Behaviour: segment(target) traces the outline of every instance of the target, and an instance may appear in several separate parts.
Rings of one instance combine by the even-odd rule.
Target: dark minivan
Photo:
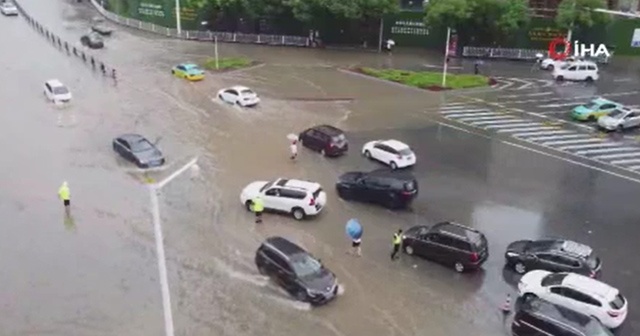
[[[452,265],[457,272],[462,272],[468,269],[478,269],[487,260],[489,253],[487,240],[484,234],[472,228],[453,222],[440,222],[430,227],[422,225],[413,227],[406,231],[403,237],[403,248],[405,252],[410,255],[415,255],[441,263],[445,265]]]
[[[327,156],[331,156],[333,157],[342,155],[348,151],[348,142],[343,131],[333,126],[327,125],[320,125],[308,129],[299,134],[299,140],[303,146]]]
[[[564,307],[556,305],[544,300],[535,297],[519,298],[516,305],[516,311],[511,329],[513,336],[613,336],[613,333],[610,331],[594,318]]]
[[[322,264],[320,260],[316,259],[309,253],[294,243],[282,237],[273,236],[266,239],[256,251],[255,262],[258,269],[261,274],[268,276],[272,279],[292,296],[298,300],[310,303],[314,305],[320,305],[326,303],[335,298],[338,293],[339,287],[336,276]]]
[[[340,197],[346,200],[352,200],[378,204],[393,209],[407,208],[418,194],[418,185],[416,179],[411,173],[404,171],[398,171],[386,169],[379,169],[371,172],[349,172],[340,176],[336,186],[337,192]]]

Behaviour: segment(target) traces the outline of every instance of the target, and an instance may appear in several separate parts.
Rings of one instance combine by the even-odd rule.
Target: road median
[[[346,70],[352,72],[371,77],[412,87],[432,91],[439,91],[457,89],[464,89],[486,87],[495,84],[495,80],[486,76],[465,74],[447,74],[446,79],[446,86],[442,87],[442,73],[438,72],[418,71],[411,71],[392,69],[379,69],[364,67],[348,68]]]

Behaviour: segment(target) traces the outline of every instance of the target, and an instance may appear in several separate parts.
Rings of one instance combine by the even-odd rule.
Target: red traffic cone
[[[511,295],[509,294],[507,294],[506,299],[504,303],[501,307],[501,310],[505,313],[507,313],[511,311]]]

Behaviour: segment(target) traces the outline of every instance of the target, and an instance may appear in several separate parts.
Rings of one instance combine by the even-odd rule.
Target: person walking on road
[[[395,259],[399,258],[398,254],[400,250],[402,243],[402,229],[399,229],[393,236],[393,249],[391,255],[391,260],[395,260]]]
[[[60,187],[58,191],[58,195],[59,197],[63,202],[63,204],[65,208],[65,212],[67,216],[70,216],[70,190],[66,181],[64,181],[62,185]]]
[[[351,254],[352,254],[359,257],[362,255],[361,252],[361,237],[357,238],[352,239],[352,247]]]
[[[262,223],[262,213],[264,210],[264,206],[263,201],[260,196],[256,196],[253,200],[252,198],[251,206],[251,210],[255,213],[255,223],[257,224]]]

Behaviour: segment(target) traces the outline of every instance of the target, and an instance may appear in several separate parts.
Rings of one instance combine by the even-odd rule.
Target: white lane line
[[[582,105],[578,103],[565,103],[563,104],[555,104],[539,105],[536,107],[541,108],[547,108],[560,107],[573,106]]]
[[[624,164],[635,163],[640,163],[640,159],[629,159],[627,160],[620,160],[612,161],[609,163],[616,165]]]
[[[570,150],[579,149],[596,148],[617,147],[621,146],[620,145],[616,143],[601,143],[597,144],[592,144],[576,145],[560,147],[561,150]]]
[[[447,114],[443,114],[445,117],[450,118],[470,117],[475,116],[494,116],[505,115],[500,113],[492,112],[486,112],[482,113],[459,113]]]
[[[634,153],[615,154],[607,155],[593,156],[592,158],[599,160],[604,160],[621,158],[632,157],[640,156],[640,152],[636,152]]]
[[[625,167],[628,169],[632,170],[636,170],[640,169],[640,166],[631,166],[629,167]]]
[[[514,129],[512,128],[528,127],[537,126],[541,126],[544,124],[536,123],[522,123],[520,124],[508,124],[496,125],[492,125],[484,126],[485,129],[498,129],[509,128]]]
[[[510,98],[527,97],[531,97],[544,96],[553,94],[553,92],[536,92],[538,93],[521,94],[509,95],[505,95],[499,96],[496,98]]]
[[[522,123],[526,123],[531,121],[521,119],[517,119],[513,118],[515,119],[505,120],[496,120],[471,122],[470,124],[475,125],[496,125],[505,124]]]
[[[549,127],[537,127],[523,128],[517,127],[519,128],[505,129],[499,130],[496,132],[501,133],[522,132],[529,131],[533,131],[552,130],[559,130],[559,128],[557,127],[547,126]]]
[[[553,85],[554,83],[555,82],[551,80],[537,79],[535,80],[539,82],[540,82],[541,87],[548,87]]]
[[[540,143],[544,146],[565,145],[571,144],[588,143],[603,142],[603,140],[601,139],[587,138],[589,139],[568,140],[552,141]]]
[[[613,82],[628,82],[634,80],[631,78],[622,78],[618,79],[614,79]]]
[[[591,136],[586,134],[572,134],[568,135],[561,135],[549,136],[535,137],[527,138],[527,140],[534,141],[539,141],[558,140],[562,139],[581,138],[591,138]]]
[[[440,113],[443,114],[454,114],[465,113],[476,112],[489,111],[491,110],[484,108],[486,109],[470,109],[452,110],[441,110]]]
[[[441,105],[440,110],[449,111],[460,110],[473,109],[474,107],[475,106],[467,105],[461,105],[457,106],[442,106]]]
[[[515,89],[513,90],[523,90],[532,86],[533,86],[534,83],[530,82],[526,84]]]
[[[546,135],[567,134],[575,134],[575,132],[574,131],[564,130],[557,130],[553,131],[549,131],[535,132],[517,133],[512,135],[515,137],[520,137],[518,138],[524,137],[542,135]]]
[[[507,116],[498,116],[478,117],[472,117],[462,118],[458,118],[458,120],[463,121],[472,121],[491,120],[498,120],[511,119],[515,118],[514,116],[510,116],[506,115]]]
[[[638,151],[639,149],[640,148],[626,147],[620,147],[616,148],[605,148],[601,149],[585,150],[575,152],[575,154],[580,155],[588,155],[597,154],[610,153],[617,152],[634,151]]]
[[[450,103],[446,103],[445,106],[455,106],[464,105],[468,105],[468,103],[464,102],[454,102]]]
[[[500,80],[500,82],[505,83],[506,83],[505,85],[497,87],[496,89],[499,90],[503,90],[515,84],[514,82],[505,80]]]

